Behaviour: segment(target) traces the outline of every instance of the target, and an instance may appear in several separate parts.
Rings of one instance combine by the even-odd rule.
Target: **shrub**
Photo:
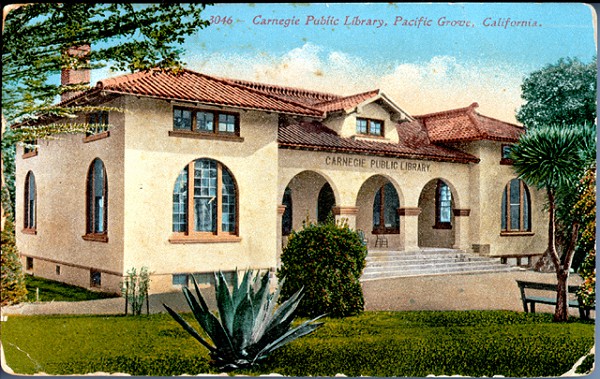
[[[595,289],[596,273],[595,269],[596,265],[595,253],[596,235],[596,168],[592,167],[586,174],[580,183],[579,190],[580,190],[579,199],[574,208],[574,212],[582,215],[582,226],[577,246],[577,253],[581,256],[585,257],[578,270],[579,274],[584,280],[578,293],[585,305],[592,307],[595,305]]]
[[[16,246],[14,230],[14,225],[10,218],[6,218],[4,229],[1,233],[1,262],[0,305],[4,306],[21,302],[26,300],[27,291],[26,287],[24,274],[22,270],[22,266]]]
[[[365,265],[367,250],[357,232],[352,230],[344,223],[336,223],[331,217],[324,223],[305,223],[303,229],[297,232],[293,231],[281,256],[282,267],[277,271],[277,275],[280,279],[285,278],[285,282],[282,288],[282,299],[290,298],[293,293],[303,288],[305,296],[297,311],[299,315],[310,317],[326,313],[332,317],[343,317],[360,313],[364,310],[364,298],[359,280]]]
[[[149,314],[148,293],[150,278],[148,271],[146,267],[141,267],[139,275],[134,267],[127,272],[127,276],[121,286],[121,291],[122,295],[126,300],[126,314],[127,312],[127,305],[129,305],[131,309],[131,313],[134,315],[140,315],[142,311],[142,308],[145,302],[146,304],[147,313]]]

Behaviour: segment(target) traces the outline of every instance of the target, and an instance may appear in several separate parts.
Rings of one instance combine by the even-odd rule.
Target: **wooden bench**
[[[535,303],[552,305],[556,305],[556,299],[557,285],[553,284],[516,280],[519,287],[524,310],[527,313],[535,313]],[[568,307],[578,308],[580,317],[582,319],[589,319],[591,307],[585,306],[578,295],[576,299],[568,299]],[[527,294],[526,289],[551,292],[554,292],[554,297],[545,297],[537,295],[533,295]],[[568,285],[568,294],[575,294],[579,289],[579,285]]]
[[[502,264],[507,264],[508,259],[511,258],[515,258],[517,266],[522,266],[521,261],[523,258],[527,258],[527,262],[526,266],[530,266],[532,257],[538,257],[544,255],[540,253],[533,253],[531,254],[504,254],[496,256],[500,258]]]

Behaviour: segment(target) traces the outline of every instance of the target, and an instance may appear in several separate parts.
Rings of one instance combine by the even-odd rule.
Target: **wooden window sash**
[[[31,171],[27,173],[25,181],[24,206],[24,218],[23,231],[27,234],[36,234],[37,222],[37,193],[36,186],[35,177]],[[33,197],[32,194],[32,177],[33,179]]]
[[[103,205],[103,213],[102,217],[103,227],[103,231],[100,232],[96,230],[95,188],[96,184],[96,163],[98,158],[93,160],[88,171],[86,197],[86,234],[82,238],[87,241],[108,242],[108,238],[107,234],[108,230],[108,185],[106,169],[104,163],[100,160],[103,179],[102,189]]]
[[[236,207],[235,227],[233,232],[224,232],[222,226],[223,221],[222,210],[222,187],[223,189],[222,174],[223,166],[220,162],[216,162],[217,168],[217,184],[215,202],[216,200],[216,226],[214,232],[196,231],[195,228],[194,190],[195,162],[197,161],[193,161],[188,164],[188,181],[187,185],[188,195],[187,231],[183,232],[173,232],[169,241],[175,243],[212,242],[236,242],[240,240],[238,236],[239,232],[239,221],[238,196],[237,185],[234,192]]]
[[[186,110],[191,112],[191,132],[200,135],[220,137],[240,137],[240,116],[238,113],[195,108],[181,107],[173,107],[173,112],[175,109],[182,110]],[[213,115],[213,127],[212,131],[200,130],[198,129],[197,118],[197,113],[200,112],[209,113]],[[227,115],[234,116],[234,132],[219,131],[219,115]],[[185,130],[174,129],[173,131],[180,132],[176,134],[185,135]]]
[[[519,184],[519,229],[513,229],[512,227],[511,204],[510,200],[511,192],[511,188],[510,184],[512,180],[506,185],[506,203],[502,205],[506,207],[506,228],[501,231],[504,233],[525,233],[528,235],[531,231],[531,226],[529,221],[528,224],[528,228],[525,228],[525,196],[527,196],[525,185],[523,181],[519,179]]]
[[[385,124],[383,120],[379,120],[367,118],[358,117],[356,118],[357,124],[359,120],[367,122],[366,123],[366,127],[367,129],[365,133],[361,133],[357,131],[357,134],[365,136],[377,137],[384,138],[385,136]],[[373,134],[372,129],[372,123],[373,123],[376,122],[380,124],[380,133],[378,134]]]

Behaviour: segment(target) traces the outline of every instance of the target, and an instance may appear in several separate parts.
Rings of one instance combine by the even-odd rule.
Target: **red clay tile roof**
[[[98,82],[95,89],[105,93],[137,95],[170,100],[190,101],[203,103],[277,112],[296,115],[314,116],[318,117],[322,116],[322,112],[303,104],[257,90],[249,86],[238,84],[233,81],[210,76],[188,70],[182,70],[178,75],[159,70],[152,70],[106,79]]]
[[[325,112],[332,112],[346,110],[351,109],[369,99],[379,95],[380,91],[377,89],[362,93],[339,98],[315,104],[314,103],[314,107],[321,110]]]
[[[417,146],[410,146],[402,142],[397,144],[393,143],[379,142],[340,137],[339,135],[318,121],[303,122],[280,125],[278,135],[279,147],[343,153],[353,153],[411,159],[421,159],[439,161],[447,161],[461,163],[476,163],[480,160],[472,155],[456,150],[431,144],[421,144]]]
[[[295,102],[311,106],[320,103],[340,99],[343,97],[334,94],[315,91],[297,88],[261,83],[254,82],[236,79],[220,78],[223,80],[240,85],[268,94],[283,98]]]
[[[430,140],[434,143],[444,143],[483,140],[490,140],[508,142],[516,142],[520,136],[524,131],[523,127],[485,116],[475,112],[475,108],[479,106],[476,102],[467,107],[423,115],[413,116],[422,123],[428,132]]]

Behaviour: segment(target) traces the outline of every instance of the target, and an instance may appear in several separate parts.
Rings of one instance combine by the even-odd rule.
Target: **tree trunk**
[[[555,216],[555,201],[553,189],[548,188],[547,192],[549,207],[548,211],[549,215],[548,226],[548,243],[547,248],[542,257],[535,263],[534,268],[535,271],[546,272],[554,272],[558,273],[560,269],[560,260],[556,251]]]
[[[557,301],[553,321],[558,322],[564,322],[568,321],[568,284],[569,270],[565,268],[558,269],[557,274]]]

